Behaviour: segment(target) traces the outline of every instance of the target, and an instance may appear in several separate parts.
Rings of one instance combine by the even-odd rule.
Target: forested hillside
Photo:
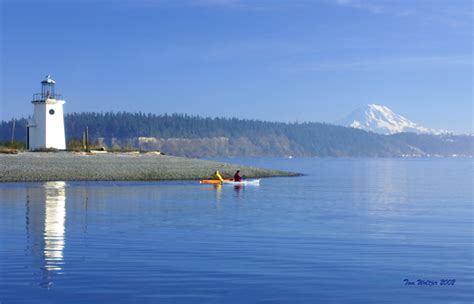
[[[81,139],[83,130],[87,125],[91,141],[98,140],[109,148],[113,146],[126,146],[143,149],[158,149],[168,154],[188,156],[283,156],[287,155],[302,156],[330,156],[383,157],[413,155],[419,156],[438,155],[444,156],[459,155],[473,155],[473,137],[448,135],[439,136],[404,133],[386,136],[355,129],[319,123],[289,123],[269,122],[231,118],[206,118],[181,114],[163,115],[118,112],[120,113],[68,113],[65,118],[66,134],[67,140]],[[18,119],[15,128],[15,140],[26,141],[26,119]],[[11,140],[12,121],[7,122],[3,121],[0,125],[0,141]]]

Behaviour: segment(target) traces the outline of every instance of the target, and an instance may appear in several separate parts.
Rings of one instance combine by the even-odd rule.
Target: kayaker
[[[219,171],[215,171],[213,178],[216,180],[218,180],[222,182],[224,181],[224,180],[220,174]]]
[[[242,181],[242,177],[240,173],[240,170],[237,170],[234,175],[234,181],[236,182],[240,182]]]

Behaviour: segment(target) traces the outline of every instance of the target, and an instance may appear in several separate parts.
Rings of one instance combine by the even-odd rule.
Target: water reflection
[[[392,211],[396,210],[399,206],[407,203],[409,190],[408,175],[406,169],[405,164],[390,159],[381,161],[373,160],[363,163],[357,163],[352,174],[352,188],[351,195],[354,201],[359,204],[358,208],[367,208],[369,213],[380,210]]]
[[[369,236],[374,238],[393,237],[393,232],[402,230],[404,228],[394,225],[393,218],[397,218],[406,216],[407,205],[409,204],[410,183],[408,181],[410,177],[407,171],[407,163],[392,159],[384,160],[372,160],[364,162],[357,162],[352,171],[352,185],[351,196],[358,210],[363,210],[367,218],[366,224]]]
[[[26,223],[30,249],[37,262],[40,270],[42,279],[40,285],[49,288],[52,284],[52,275],[55,273],[60,273],[63,267],[64,261],[65,235],[66,205],[66,182],[46,182],[40,187],[32,187],[27,189],[27,219]]]
[[[214,184],[213,187],[215,191],[215,197],[217,202],[221,201],[222,197],[222,184]],[[237,199],[240,195],[240,192],[245,189],[243,185],[234,185],[233,188],[235,192]]]
[[[234,190],[236,194],[236,197],[239,197],[240,195],[240,193],[243,189],[243,185],[234,185]]]
[[[217,202],[221,201],[222,195],[222,185],[220,184],[214,184],[215,196]]]

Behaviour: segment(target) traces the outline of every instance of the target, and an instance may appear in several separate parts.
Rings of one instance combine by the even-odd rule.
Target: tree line
[[[119,112],[98,113],[94,112],[84,112],[65,114],[65,127],[67,141],[80,140],[84,129],[87,125],[91,140],[95,141],[99,139],[107,146],[120,143],[143,149],[160,149],[169,154],[191,156],[228,156],[232,155],[261,156],[295,155],[304,156],[336,156],[377,157],[411,155],[473,155],[473,137],[449,135],[440,136],[403,133],[392,135],[382,135],[351,128],[316,122],[294,123],[271,122],[267,121],[231,118],[213,118],[182,114],[154,114]],[[15,120],[15,130],[14,139],[19,142],[26,141],[26,118]],[[0,122],[0,141],[7,141],[11,139],[13,120]],[[143,142],[143,137],[155,139]]]

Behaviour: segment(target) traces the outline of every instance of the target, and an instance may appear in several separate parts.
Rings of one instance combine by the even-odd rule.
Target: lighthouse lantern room
[[[55,85],[56,83],[49,74],[41,83],[42,86],[41,93],[37,93],[33,95],[32,103],[34,106],[34,112],[32,118],[28,121],[27,130],[27,145],[29,150],[33,150],[45,148],[52,148],[60,150],[65,150],[66,146],[64,126],[63,107],[65,103],[61,95],[55,92]]]

